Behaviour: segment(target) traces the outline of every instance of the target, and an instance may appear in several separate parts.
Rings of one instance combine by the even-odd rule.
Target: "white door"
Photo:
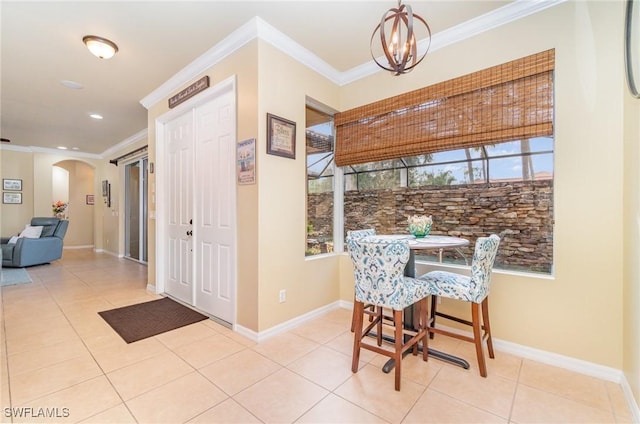
[[[166,204],[167,228],[166,253],[167,263],[165,279],[166,283],[165,288],[167,293],[187,303],[192,303],[193,295],[193,258],[192,249],[191,224],[193,205],[193,114],[189,112],[166,124],[166,138],[165,147],[167,155],[167,199]]]
[[[231,90],[210,102],[196,109],[195,114],[196,129],[195,140],[196,165],[195,198],[196,211],[194,223],[194,250],[197,256],[195,274],[195,306],[227,322],[233,322],[235,301],[236,260],[235,229],[236,206],[235,185],[235,95]]]
[[[163,269],[166,293],[226,322],[233,323],[235,313],[236,259],[235,147],[236,143],[235,92],[233,87],[227,87],[212,98],[196,106],[164,125],[167,176],[164,180],[167,187],[163,205],[166,217],[164,253],[168,264]]]

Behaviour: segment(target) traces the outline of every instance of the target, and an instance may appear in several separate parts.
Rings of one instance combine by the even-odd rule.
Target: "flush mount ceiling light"
[[[383,15],[380,23],[374,30],[370,41],[371,55],[377,65],[397,76],[409,72],[424,59],[431,44],[431,31],[427,22],[421,17],[413,13],[410,6],[401,4],[401,0],[398,0],[398,7],[387,10]],[[427,47],[419,57],[415,29],[425,32],[425,37],[428,41]],[[388,64],[382,63],[376,58],[374,43],[377,34],[379,34],[380,45]],[[422,24],[420,28],[414,27],[414,23]]]
[[[103,118],[103,116],[99,114],[95,113],[92,113],[88,115],[90,116],[90,117],[97,120],[102,120]]]
[[[106,59],[113,57],[118,50],[117,45],[113,42],[105,38],[100,37],[91,35],[86,35],[88,36],[83,37],[83,42],[87,47],[92,54],[99,58]]]

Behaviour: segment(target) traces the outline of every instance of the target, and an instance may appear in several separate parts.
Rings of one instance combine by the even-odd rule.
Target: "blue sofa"
[[[68,227],[69,221],[53,217],[34,217],[31,221],[30,226],[43,226],[42,232],[39,238],[18,238],[16,243],[8,244],[10,238],[4,237],[0,238],[0,244],[2,251],[2,267],[25,267],[42,264],[49,263],[62,257],[63,241],[65,235]]]

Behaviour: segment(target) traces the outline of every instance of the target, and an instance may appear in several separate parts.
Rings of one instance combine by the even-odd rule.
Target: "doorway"
[[[235,320],[236,302],[236,175],[235,159],[236,143],[236,104],[235,77],[222,82],[193,102],[187,102],[159,118],[156,126],[157,166],[157,260],[158,292],[165,293],[232,326]]]
[[[147,263],[147,229],[148,207],[147,189],[148,183],[148,157],[143,157],[125,165],[125,257],[143,263]]]

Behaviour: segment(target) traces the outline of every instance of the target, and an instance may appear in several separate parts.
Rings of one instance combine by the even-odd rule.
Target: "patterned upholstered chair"
[[[347,248],[349,240],[360,239],[365,237],[370,236],[376,235],[376,229],[364,229],[362,230],[352,230],[347,232]],[[374,316],[382,313],[382,308],[375,309],[377,308],[373,305],[365,305],[364,309],[366,313],[370,315],[369,321],[371,322]],[[354,307],[352,318],[351,328],[351,332],[354,332],[355,326],[355,309]],[[379,330],[380,338],[382,333]]]
[[[494,353],[491,336],[488,305],[488,297],[490,289],[491,275],[500,240],[496,234],[486,237],[481,237],[477,239],[472,263],[470,276],[444,271],[434,271],[424,274],[419,278],[428,284],[430,294],[471,303],[471,321],[466,320],[436,311],[432,304],[429,332],[441,334],[474,343],[481,376],[486,377],[487,373],[482,344],[486,340],[489,357],[494,359]],[[471,337],[437,328],[435,328],[435,315],[471,326],[473,330],[473,337]],[[482,312],[482,322],[480,315],[480,308]]]
[[[417,354],[419,341],[423,342],[423,361],[428,359],[427,300],[429,295],[428,286],[421,280],[404,276],[404,269],[409,259],[410,252],[408,242],[400,240],[365,238],[351,238],[348,242],[350,256],[354,266],[355,288],[355,297],[354,314],[355,318],[354,345],[352,363],[352,372],[357,373],[361,347],[394,359],[395,363],[395,389],[400,390],[402,356],[408,349],[413,348],[413,355]],[[394,327],[393,351],[386,343],[380,345],[365,343],[365,337],[375,328],[381,328],[381,325]],[[404,309],[411,306],[415,303],[419,303],[420,311],[419,327],[417,331],[405,330],[403,324]],[[366,304],[393,310],[392,324],[380,314],[375,315],[373,321],[363,329],[364,308]],[[405,333],[408,337],[405,341]]]

